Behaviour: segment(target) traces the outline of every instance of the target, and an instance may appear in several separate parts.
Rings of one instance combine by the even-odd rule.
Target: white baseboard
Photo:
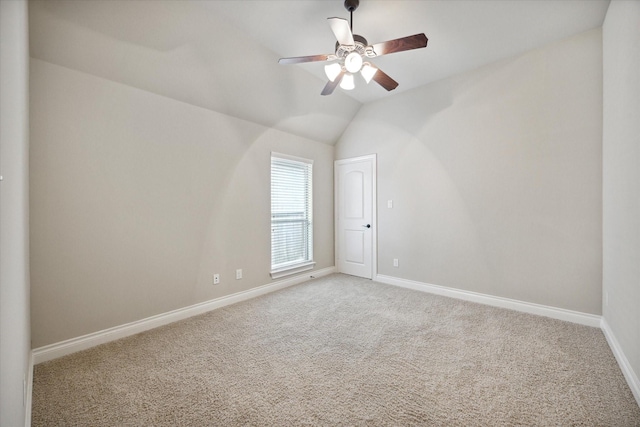
[[[614,355],[631,390],[639,406],[640,406],[640,381],[622,350],[616,338],[604,317],[602,317],[601,324],[601,328]]]
[[[594,327],[600,327],[601,316],[595,315],[527,302],[456,289],[420,282],[383,275],[376,275],[375,280],[379,282],[420,291],[473,302],[538,315]]]
[[[311,279],[328,275],[336,271],[335,267],[328,268],[306,272],[303,274],[251,289],[179,309],[111,328],[38,348],[32,350],[32,357],[34,365],[51,360],[102,344],[133,335],[171,323],[201,314],[226,306],[253,298],[291,286],[302,283]]]

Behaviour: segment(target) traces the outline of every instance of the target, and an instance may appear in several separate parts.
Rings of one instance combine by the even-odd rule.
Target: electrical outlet
[[[389,209],[393,208],[393,202],[392,200],[388,200],[387,202],[387,206]]]
[[[215,285],[220,283],[220,275],[218,274],[214,274],[213,277],[213,284]]]
[[[397,259],[393,259],[393,267],[399,267],[399,260]]]
[[[236,278],[237,280],[242,279],[243,275],[242,277],[242,269],[237,269],[236,272]]]

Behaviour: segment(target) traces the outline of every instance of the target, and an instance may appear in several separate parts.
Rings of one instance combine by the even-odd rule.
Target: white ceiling
[[[372,62],[400,83],[398,88],[389,93],[374,82],[367,86],[360,78],[354,91],[338,89],[330,96],[319,95],[326,82],[322,63],[279,65],[277,58],[331,53],[336,42],[325,18],[349,16],[340,0],[29,0],[30,55],[34,58],[272,128],[330,144],[337,141],[363,104],[414,88],[500,60],[602,25],[610,0],[362,0],[354,15],[354,31],[375,43],[424,32],[429,39],[427,48],[381,56]]]
[[[354,12],[353,25],[354,33],[364,36],[370,44],[424,32],[429,40],[427,48],[399,53],[375,59],[374,63],[398,82],[399,86],[393,93],[404,91],[505,58],[511,57],[546,44],[602,25],[610,0],[361,0],[359,8]],[[350,18],[341,0],[304,1],[300,0],[224,0],[202,2],[205,8],[226,19],[259,43],[282,57],[298,56],[333,53],[335,39],[325,19],[329,17]],[[347,94],[364,103],[388,96],[386,91],[374,83],[368,86],[359,78],[357,88]],[[300,67],[325,81],[322,62],[298,65],[287,65],[282,67]],[[319,94],[324,85],[320,83],[308,89]]]

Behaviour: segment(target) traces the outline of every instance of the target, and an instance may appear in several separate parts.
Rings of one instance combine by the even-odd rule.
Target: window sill
[[[316,263],[313,261],[286,267],[280,269],[272,270],[270,273],[272,279],[276,279],[313,269]]]

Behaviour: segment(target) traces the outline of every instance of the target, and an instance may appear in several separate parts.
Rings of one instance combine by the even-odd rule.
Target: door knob
[[[362,226],[368,228],[369,228],[372,226],[369,224],[365,225]]]

